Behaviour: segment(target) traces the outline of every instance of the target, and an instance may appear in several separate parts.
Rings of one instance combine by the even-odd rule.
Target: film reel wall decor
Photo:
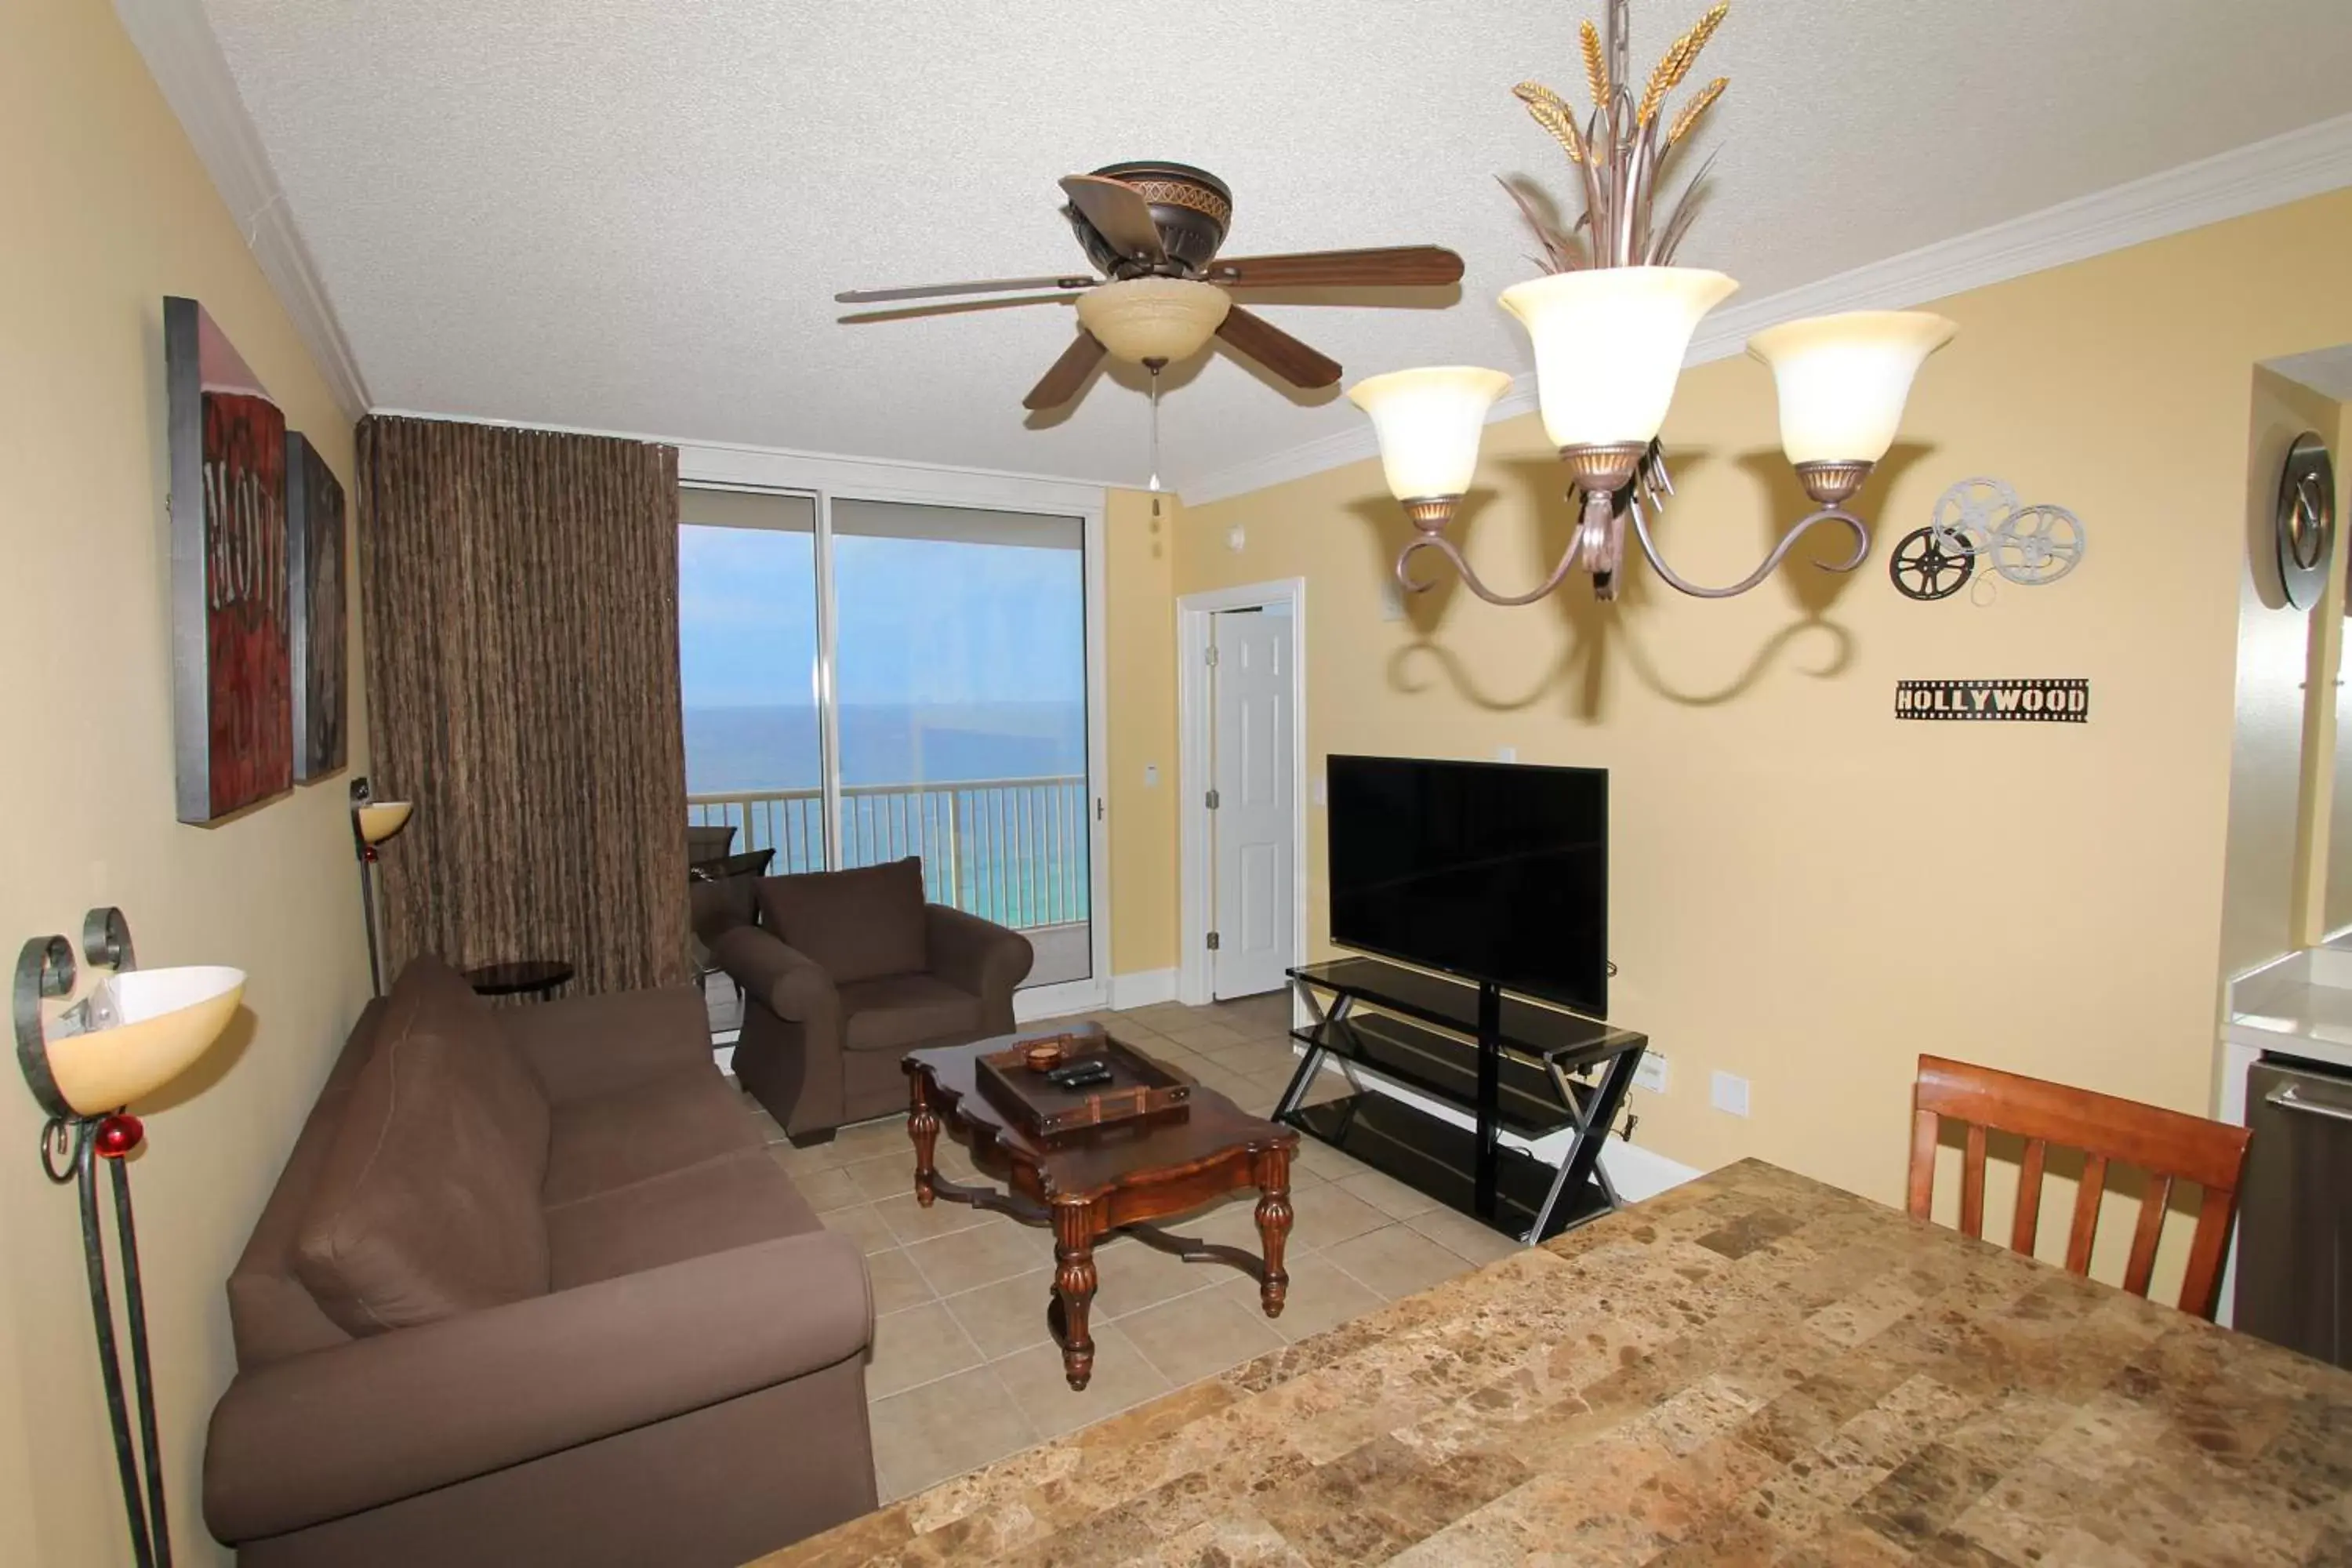
[[[1991,602],[1980,590],[2000,579],[2029,586],[2049,585],[2064,577],[2079,564],[2087,548],[2086,528],[2070,510],[2049,503],[2021,504],[2013,487],[1994,477],[1970,477],[1953,485],[1937,500],[1928,526],[1913,531],[1898,542],[1889,559],[1889,578],[1903,595],[1924,603],[1948,598],[1977,580],[1980,592],[1970,596],[1979,604]]]
[[[2294,440],[2283,468],[2273,518],[2273,532],[2279,581],[2288,605],[2299,610],[2311,609],[2324,597],[2335,530],[2333,464],[2327,448],[2318,434],[2305,431]],[[2352,598],[2347,598],[2347,614],[2352,614]]]

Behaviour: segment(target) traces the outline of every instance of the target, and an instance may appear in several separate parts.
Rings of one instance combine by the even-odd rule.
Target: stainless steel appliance
[[[2352,1071],[2271,1055],[2254,1065],[2248,1076],[2248,1121],[2253,1132],[2242,1182],[2234,1327],[2339,1366],[2352,1366]]]

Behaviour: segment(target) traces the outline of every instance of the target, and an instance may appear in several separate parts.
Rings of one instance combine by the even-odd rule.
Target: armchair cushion
[[[847,984],[838,988],[845,1019],[844,1045],[853,1051],[896,1050],[924,1043],[937,1043],[958,1035],[978,1035],[982,1018],[982,998],[929,974],[902,974]]]
[[[418,960],[404,969],[387,1004],[382,1036],[357,1080],[297,1234],[294,1270],[331,1321],[355,1336],[418,1325],[545,1292],[550,1259],[540,1194],[548,1160],[551,1113],[533,1075],[463,978],[436,960]]]
[[[763,924],[787,945],[813,960],[837,985],[925,971],[929,967],[921,861],[913,856],[892,863],[836,872],[808,873],[761,879],[757,892]]]

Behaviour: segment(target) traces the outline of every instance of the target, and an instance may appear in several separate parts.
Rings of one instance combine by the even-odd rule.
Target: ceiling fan
[[[1232,191],[1217,177],[1188,164],[1129,161],[1059,181],[1070,205],[1062,209],[1100,279],[1079,274],[843,291],[836,302],[862,305],[1025,290],[1044,290],[1003,304],[1076,302],[1078,335],[1023,400],[1034,411],[1069,403],[1105,354],[1142,364],[1152,373],[1199,352],[1213,334],[1284,380],[1303,389],[1334,385],[1342,374],[1339,364],[1233,301],[1229,289],[1305,288],[1439,287],[1458,282],[1465,268],[1460,256],[1439,246],[1414,246],[1218,258],[1232,215]]]

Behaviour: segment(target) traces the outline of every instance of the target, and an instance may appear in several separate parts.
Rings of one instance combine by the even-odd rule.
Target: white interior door
[[[1213,872],[1211,987],[1213,997],[1225,999],[1280,990],[1292,963],[1292,722],[1290,709],[1292,626],[1291,616],[1256,608],[1217,612],[1211,617],[1212,862]]]

